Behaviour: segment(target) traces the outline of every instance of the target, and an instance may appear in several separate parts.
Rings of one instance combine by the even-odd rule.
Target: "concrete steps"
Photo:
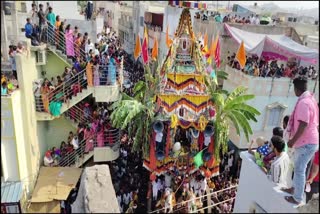
[[[71,167],[75,167],[79,168],[85,163],[92,157],[93,157],[94,153],[94,151],[90,151],[89,153],[83,155],[83,157],[77,159],[75,163],[76,164],[71,165]]]
[[[47,45],[48,49],[52,52],[56,54],[59,58],[66,62],[66,64],[69,64],[67,65],[72,66],[73,63],[71,59],[67,58],[67,57],[62,51],[57,49],[56,47],[51,45]]]
[[[77,96],[73,96],[67,103],[63,103],[60,112],[60,116],[56,117],[55,117],[48,113],[44,112],[36,112],[36,116],[38,121],[45,121],[52,120],[56,118],[58,118],[63,115],[62,114],[75,105],[91,94],[93,93],[93,87],[88,87],[87,89],[83,89],[82,92],[77,94]]]

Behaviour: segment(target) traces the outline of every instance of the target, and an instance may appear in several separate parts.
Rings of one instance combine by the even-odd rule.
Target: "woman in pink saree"
[[[86,141],[85,149],[85,153],[89,153],[88,152],[93,150],[93,133],[91,129],[92,128],[86,127],[86,129],[84,131],[84,138]]]
[[[100,123],[97,129],[97,143],[98,147],[103,147],[104,145],[104,129],[102,125]]]
[[[68,24],[65,30],[65,34],[66,48],[66,55],[69,57],[73,57],[75,56],[74,49],[74,45],[73,32],[71,28],[70,29],[70,24]]]

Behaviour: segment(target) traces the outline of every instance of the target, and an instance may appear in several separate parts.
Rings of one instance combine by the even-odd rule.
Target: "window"
[[[279,126],[281,126],[281,124],[284,112],[287,107],[286,105],[281,104],[278,102],[277,102],[269,105],[267,105],[266,116],[265,118],[264,129],[267,128],[273,128]]]
[[[281,107],[278,107],[271,109],[269,115],[268,122],[268,126],[270,126],[274,127],[278,126],[280,120],[280,116],[282,109]]]

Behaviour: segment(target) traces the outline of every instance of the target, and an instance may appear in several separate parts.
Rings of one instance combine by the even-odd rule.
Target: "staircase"
[[[46,95],[49,99],[49,103],[56,102],[63,102],[62,106],[60,110],[60,115],[66,111],[75,105],[88,96],[93,93],[93,87],[86,86],[88,81],[82,78],[85,74],[85,69],[80,72],[68,80],[69,81],[64,82]],[[48,120],[53,120],[55,117],[45,111],[42,100],[42,96],[38,97],[35,97],[36,103],[36,107],[37,113],[36,111],[37,120],[41,121]]]
[[[71,40],[66,38],[64,33],[60,32],[57,32],[55,29],[47,28],[47,32],[46,39],[47,48],[54,53],[67,64],[70,66],[73,64],[73,61],[67,57],[66,52],[66,41],[69,42],[71,42],[73,45],[74,46],[76,45],[73,40],[74,39]],[[81,58],[84,59],[86,58],[86,54],[85,53],[81,48],[79,53]]]
[[[60,166],[65,167],[81,167],[85,163],[92,157],[94,157],[94,162],[99,162],[112,161],[118,158],[120,154],[120,130],[118,129],[111,128],[104,131],[104,138],[103,145],[99,145],[97,141],[97,134],[95,133],[78,144],[80,149],[78,152],[74,151],[71,153],[66,155],[59,163]],[[90,116],[87,118],[85,118],[83,109],[79,108],[78,106],[74,106],[64,113],[64,116],[70,121],[73,126],[77,128],[79,123],[87,122],[87,120],[91,121],[95,120]],[[85,149],[86,141],[91,140],[93,141],[94,150],[88,153],[84,153]]]

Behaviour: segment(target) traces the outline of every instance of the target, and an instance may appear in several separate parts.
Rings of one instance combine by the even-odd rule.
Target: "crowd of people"
[[[273,129],[273,135],[270,141],[259,138],[255,140],[258,146],[257,150],[253,152],[250,145],[249,152],[253,155],[256,162],[268,176],[271,181],[285,187],[281,190],[288,193],[292,196],[284,197],[287,201],[296,205],[302,204],[304,191],[306,191],[306,203],[310,200],[313,194],[319,192],[319,155],[318,148],[319,134],[318,130],[319,120],[319,105],[312,94],[307,89],[307,77],[296,77],[293,81],[294,89],[295,93],[299,98],[293,111],[291,116],[285,116],[283,120],[283,128],[277,127]],[[310,166],[308,168],[308,162]]]
[[[79,124],[76,132],[74,133],[70,131],[66,142],[64,141],[61,142],[60,148],[53,147],[46,152],[44,159],[44,166],[69,166],[75,163],[79,158],[93,150],[94,147],[103,147],[106,145],[112,145],[116,143],[117,137],[117,130],[113,129],[110,122],[109,117],[108,104],[98,104],[94,102],[91,98],[87,98],[86,100],[82,101],[78,104],[66,112],[66,116],[71,120]]]
[[[22,43],[19,42],[17,45],[9,45],[9,52],[8,52],[11,71],[7,72],[5,72],[1,71],[1,96],[6,96],[8,95],[15,90],[19,88],[17,72],[15,55],[23,53],[25,52],[25,48],[23,47]]]
[[[245,66],[242,70],[239,63],[235,58],[237,54],[233,53],[231,56],[228,51],[227,61],[228,65],[249,75],[259,77],[274,77],[278,78],[283,77],[294,78],[298,76],[304,76],[311,79],[317,79],[318,73],[312,65],[307,67],[301,66],[297,66],[297,63],[293,61],[292,62],[288,61],[285,66],[283,63],[279,65],[278,61],[276,60],[267,61],[263,56],[259,59],[259,57],[255,55],[250,56],[246,56],[246,62]]]
[[[55,15],[52,11],[52,7],[49,7],[47,16],[47,20],[51,20],[48,26],[54,26],[53,29],[57,30],[57,34],[48,34],[49,37],[47,41],[54,45],[70,58],[73,60],[73,64],[71,68],[66,67],[62,75],[56,78],[52,77],[51,80],[47,79],[36,81],[34,90],[37,102],[38,102],[37,106],[43,105],[43,108],[38,107],[38,111],[44,111],[56,116],[60,115],[60,109],[63,102],[67,102],[84,88],[88,86],[113,85],[117,83],[118,75],[117,71],[120,67],[122,58],[124,52],[121,48],[120,43],[114,31],[107,34],[104,32],[98,34],[96,43],[91,42],[87,32],[82,35],[76,25],[72,30],[70,23],[64,28],[65,23],[60,21],[60,17]],[[70,80],[77,74],[83,83],[84,84]],[[81,76],[78,75],[85,69],[85,75]],[[60,35],[62,39],[56,39]],[[43,8],[41,4],[39,8]],[[69,92],[66,95],[65,91]]]
[[[200,12],[196,12],[195,17],[196,19],[200,19],[203,21],[210,20],[214,20],[215,22],[222,23],[231,23],[248,24],[255,25],[266,24],[270,24],[268,23],[270,22],[266,23],[265,22],[260,20],[259,15],[255,14],[257,15],[251,14],[251,15],[247,17],[235,14],[234,15],[228,14],[227,14],[223,16],[218,12],[215,12],[211,11],[209,15],[209,11],[202,11]],[[271,24],[275,24],[276,20],[272,20],[270,19]]]
[[[112,180],[116,194],[121,214],[122,213],[147,213],[147,196],[149,177],[149,173],[142,165],[142,160],[143,161],[141,153],[132,153],[131,150],[133,140],[128,137],[127,133],[124,132],[121,138],[120,157],[116,160],[111,162],[110,167],[112,178]]]

